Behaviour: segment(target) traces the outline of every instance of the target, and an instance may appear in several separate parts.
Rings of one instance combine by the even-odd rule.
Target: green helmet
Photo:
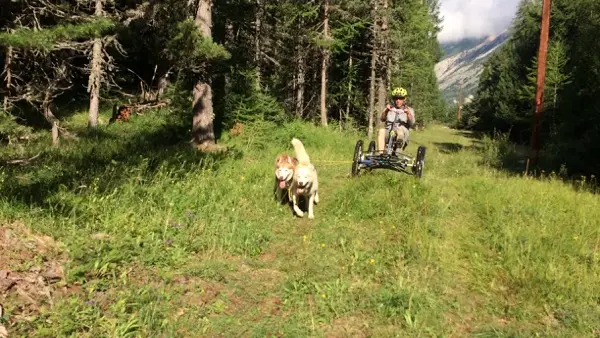
[[[403,98],[407,96],[407,90],[401,87],[398,87],[392,90],[391,96],[394,98],[399,97]]]

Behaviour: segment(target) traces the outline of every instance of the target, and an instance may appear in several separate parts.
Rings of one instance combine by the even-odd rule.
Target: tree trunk
[[[372,24],[373,38],[371,44],[372,48],[371,55],[371,71],[370,78],[369,101],[368,135],[368,139],[372,140],[373,135],[374,123],[375,97],[376,71],[378,55],[378,46],[377,42],[379,37],[378,20],[378,13],[377,15],[378,7],[377,0],[372,0],[372,4],[373,8],[372,12],[373,26]]]
[[[88,90],[90,97],[88,120],[88,127],[94,129],[98,127],[99,107],[99,102],[100,90],[102,75],[102,42],[100,38],[95,38],[92,51],[91,69],[88,84]],[[95,0],[95,16],[100,18],[103,14],[103,0]]]
[[[388,75],[388,33],[388,21],[387,17],[388,1],[384,0],[382,2],[382,11],[377,11],[378,21],[382,23],[379,29],[379,33],[376,39],[377,50],[379,58],[376,59],[377,63],[376,69],[377,101],[376,108],[377,112],[381,112],[385,109],[387,98],[387,91],[388,85],[386,84]]]
[[[373,135],[374,123],[375,96],[375,86],[376,78],[375,80],[376,73],[375,69],[376,65],[377,54],[377,50],[375,46],[372,47],[371,64],[370,89],[369,92],[369,107],[368,130],[368,139],[371,140]]]
[[[204,147],[212,145],[215,143],[215,138],[213,124],[214,119],[212,89],[210,85],[199,81],[195,86],[193,92],[193,109],[194,113],[192,130],[195,144],[199,147]]]
[[[303,116],[304,103],[305,87],[305,60],[302,48],[298,48],[297,77],[296,100],[296,114],[299,118]]]
[[[52,138],[52,145],[56,147],[59,145],[59,135],[60,137],[59,128],[59,121],[57,117],[53,114],[51,110],[51,106],[52,102],[50,100],[50,96],[47,91],[44,100],[42,104],[42,108],[45,119],[51,124]]]
[[[382,19],[383,23],[383,47],[384,51],[383,58],[383,63],[385,71],[385,88],[387,94],[391,91],[391,85],[392,69],[391,67],[393,54],[391,52],[389,47],[390,45],[389,22],[389,9],[388,0],[383,0],[383,6],[384,10]]]
[[[165,91],[169,84],[169,79],[170,71],[167,71],[165,74],[160,77],[157,86],[157,90],[155,100],[157,103],[164,94],[164,90]]]
[[[225,37],[223,43],[226,49],[231,49],[235,48],[236,41],[235,40],[235,28],[233,23],[231,19],[227,18],[225,21]],[[229,72],[224,72],[223,75],[218,76],[223,78],[221,80],[226,89],[222,92],[226,94],[226,90],[231,88],[231,84],[232,82],[231,77]],[[253,82],[252,85],[254,89],[258,88],[257,86],[257,82]],[[258,80],[258,78],[255,79]]]
[[[349,76],[348,85],[348,93],[347,98],[345,115],[344,117],[345,123],[347,123],[349,119],[351,101],[352,99],[352,87],[353,83],[352,70],[353,64],[352,49],[352,45],[350,46],[349,55],[349,65],[348,72]],[[341,125],[341,120],[340,122],[340,127]]]
[[[194,22],[204,37],[212,37],[212,0],[200,0],[199,3]]]
[[[213,103],[212,90],[210,81],[198,80],[193,89],[193,104],[192,106],[193,114],[192,137],[195,144],[198,148],[204,148],[215,144]],[[200,0],[195,17],[195,23],[202,35],[206,37],[211,37],[212,33],[212,0]]]
[[[386,65],[386,88],[387,92],[391,92],[391,86],[392,80],[391,82],[392,74],[392,56],[390,55],[388,55]]]
[[[320,99],[321,111],[321,122],[323,126],[327,126],[327,77],[328,67],[330,60],[330,54],[329,47],[325,47],[323,51],[323,57],[321,71],[321,95]],[[324,12],[324,27],[323,29],[324,39],[328,41],[329,39],[329,0],[324,0],[323,6]]]
[[[52,123],[52,142],[53,146],[58,147],[59,143],[59,124],[58,120],[57,120]]]
[[[261,65],[262,59],[261,55],[262,51],[261,47],[262,31],[262,23],[264,12],[264,8],[261,0],[256,0],[257,11],[256,15],[255,24],[255,55],[254,60],[256,72],[257,80],[257,84],[259,88],[262,88],[261,81]]]
[[[13,49],[12,46],[8,46],[6,50],[5,61],[4,70],[5,68],[6,76],[5,74],[6,91],[3,102],[3,111],[6,112],[8,111],[8,99],[10,95],[12,83],[12,73],[11,69],[13,53]]]
[[[385,81],[383,77],[379,76],[377,76],[376,87],[377,85],[377,99],[376,110],[378,114],[384,111],[386,106],[387,100],[387,94]]]

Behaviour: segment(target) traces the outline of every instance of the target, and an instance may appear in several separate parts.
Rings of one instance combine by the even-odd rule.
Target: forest
[[[523,162],[513,171],[507,161],[511,155],[522,162],[521,147],[529,148],[541,1],[523,1],[511,30],[512,38],[488,60],[474,103],[465,106],[460,122],[440,96],[433,65],[442,57],[438,36],[442,25],[439,0],[1,0],[0,17],[0,337],[350,337],[598,337],[600,330],[600,201],[597,186],[584,179],[565,180],[562,171],[523,175]],[[598,173],[598,122],[600,51],[598,42],[600,3],[596,0],[554,0],[543,120],[543,164],[573,173]],[[396,85],[406,89],[417,120],[405,153],[427,149],[422,177],[387,170],[362,170],[359,176],[350,175],[356,143],[373,137],[379,116]],[[301,139],[318,174],[319,199],[313,219],[298,217],[274,196],[274,160],[283,153],[293,154],[292,138]]]
[[[108,124],[108,116],[103,117],[100,111],[120,110],[121,105],[131,107],[137,113],[149,108],[165,107],[174,113],[173,120],[191,131],[179,134],[182,140],[193,139],[195,146],[205,148],[215,144],[221,132],[236,124],[260,120],[280,123],[294,119],[313,121],[323,125],[354,126],[372,130],[374,112],[380,112],[386,104],[391,86],[403,86],[409,91],[409,103],[415,107],[421,125],[433,120],[444,109],[432,67],[442,55],[436,35],[440,28],[438,0],[370,1],[345,0],[303,1],[241,0],[159,1],[106,0],[86,1],[24,0],[5,2],[0,17],[0,57],[3,61],[2,110],[0,136],[5,143],[18,142],[31,128],[52,130],[54,142],[74,136],[60,121],[77,112],[88,111],[88,128],[92,131]]]
[[[552,0],[546,78],[543,97],[543,109],[541,133],[542,150],[541,155],[541,164],[548,168],[557,170],[561,167],[572,174],[597,175],[600,171],[600,159],[597,155],[600,149],[600,42],[597,37],[600,27],[600,2],[593,0]],[[542,1],[522,1],[512,25],[508,42],[489,59],[480,79],[476,100],[466,108],[460,124],[464,127],[489,133],[497,132],[509,133],[512,141],[528,146],[531,141],[536,80],[537,60],[539,42]]]

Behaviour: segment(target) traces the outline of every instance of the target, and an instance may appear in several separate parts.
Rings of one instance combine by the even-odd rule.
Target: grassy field
[[[600,337],[600,202],[598,195],[578,190],[556,178],[529,179],[485,166],[494,154],[494,144],[438,125],[413,133],[409,153],[422,143],[428,147],[423,179],[384,170],[350,179],[350,162],[358,134],[337,132],[299,123],[276,127],[266,124],[246,126],[243,134],[222,136],[231,151],[217,155],[199,154],[176,142],[176,134],[186,130],[170,129],[168,115],[145,115],[128,124],[103,127],[102,133],[64,142],[59,150],[33,144],[25,150],[3,149],[2,157],[28,157],[41,153],[30,165],[0,169],[0,271],[0,299],[7,312],[3,321],[11,337],[397,337]],[[272,197],[274,157],[281,152],[292,152],[291,137],[302,139],[319,173],[321,203],[315,207],[316,220],[293,218],[290,208],[277,206]],[[85,117],[74,117],[69,127],[85,126]],[[13,286],[5,287],[11,276],[18,279]]]

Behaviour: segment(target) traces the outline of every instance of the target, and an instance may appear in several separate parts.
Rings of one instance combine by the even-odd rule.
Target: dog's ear
[[[279,155],[276,157],[275,164],[276,165],[277,165],[281,163],[281,161],[282,163],[285,157],[283,155]]]
[[[298,165],[298,161],[297,158],[293,157],[291,157],[291,162],[292,162],[294,166]]]

